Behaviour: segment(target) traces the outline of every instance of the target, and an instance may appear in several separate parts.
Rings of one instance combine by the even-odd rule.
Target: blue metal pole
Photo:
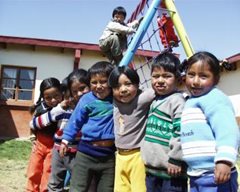
[[[138,47],[146,32],[156,12],[159,7],[161,0],[153,0],[141,23],[128,48],[126,52],[119,65],[120,66],[124,66],[128,65],[131,61]]]

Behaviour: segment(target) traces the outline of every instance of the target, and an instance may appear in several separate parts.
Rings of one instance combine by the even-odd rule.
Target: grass
[[[12,160],[21,161],[25,161],[29,159],[29,155],[31,150],[31,143],[28,141],[9,140],[7,141],[6,141],[0,140],[0,160]]]
[[[19,192],[25,192],[26,180],[27,182],[26,176],[26,172],[28,164],[28,162],[31,150],[31,143],[30,141],[8,140],[6,141],[0,140],[0,191],[14,192],[18,191]]]

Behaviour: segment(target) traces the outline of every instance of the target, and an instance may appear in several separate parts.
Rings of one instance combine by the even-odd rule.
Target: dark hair
[[[43,97],[44,93],[44,91],[50,88],[57,88],[60,92],[61,90],[61,85],[59,80],[53,77],[45,79],[41,82],[40,87],[40,94],[38,99],[35,105],[31,106],[30,108],[30,112],[33,113],[37,107],[38,106],[39,106]]]
[[[83,69],[77,69],[75,70],[68,75],[67,79],[68,83],[67,82],[68,90],[69,88],[71,94],[72,94],[70,88],[71,90],[71,86],[74,81],[76,81],[76,80],[89,86],[89,79],[87,71]]]
[[[110,62],[104,61],[100,61],[96,63],[88,70],[88,77],[90,81],[91,77],[92,76],[97,74],[101,74],[104,75],[108,78],[114,67]]]
[[[115,8],[112,13],[112,17],[113,19],[115,15],[118,14],[122,14],[124,17],[125,19],[127,14],[125,9],[126,8],[124,8],[120,6],[119,6]]]
[[[181,73],[180,72],[179,68],[180,64],[180,62],[179,58],[172,53],[168,52],[165,52],[160,54],[155,58],[153,59],[151,69],[151,73],[153,72],[154,68],[158,68],[162,67],[165,70],[174,74],[176,78],[180,78]]]
[[[209,65],[210,69],[210,71],[213,73],[215,80],[216,85],[219,81],[220,77],[220,70],[221,72],[219,60],[211,53],[204,51],[200,51],[191,56],[185,63],[185,70],[187,71],[190,67],[190,66],[199,61],[201,61],[201,62]]]
[[[120,75],[123,74],[127,76],[131,81],[134,84],[138,86],[140,81],[138,74],[135,70],[127,66],[122,66],[120,67],[115,67],[111,73],[109,77],[109,81],[108,79],[109,85],[110,87],[114,88],[118,87],[118,83]]]

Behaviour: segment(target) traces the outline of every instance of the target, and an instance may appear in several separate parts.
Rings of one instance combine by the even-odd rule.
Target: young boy
[[[140,22],[136,20],[131,23],[125,24],[124,21],[126,17],[126,10],[122,7],[119,6],[114,9],[112,15],[112,19],[108,24],[105,29],[99,41],[99,46],[101,50],[113,64],[118,65],[120,62],[123,56],[122,52],[127,48],[127,34],[131,34],[135,32]]]
[[[81,130],[82,132],[82,136],[77,148],[77,152],[72,172],[72,176],[70,186],[70,191],[87,191],[94,175],[96,182],[97,191],[112,192],[114,183],[115,153],[113,122],[113,116],[112,93],[111,89],[108,85],[108,77],[114,67],[108,62],[102,61],[96,63],[89,69],[88,73],[90,81],[90,87],[91,91],[82,96],[81,101],[77,105],[69,120],[67,127],[64,129],[62,142],[60,148],[60,154],[64,155],[67,151],[69,143],[74,139],[76,134]]]
[[[177,91],[177,84],[180,77],[180,73],[178,69],[180,62],[178,58],[171,53],[165,52],[156,57],[152,64],[151,75],[151,80],[152,86],[155,91],[156,97],[150,107],[147,123],[145,136],[141,150],[142,157],[145,164],[146,172],[146,184],[148,192],[155,192],[178,191],[184,192],[187,191],[187,178],[185,164],[182,160],[182,152],[180,146],[180,118],[184,106],[185,100],[182,94]]]
[[[117,149],[116,159],[115,176],[114,192],[123,192],[127,191],[136,192],[146,192],[145,177],[145,170],[143,162],[141,158],[140,151],[140,147],[145,131],[147,115],[150,105],[153,100],[155,96],[154,91],[150,89],[143,91],[139,88],[139,77],[136,71],[129,67],[123,66],[125,67],[116,67],[112,72],[109,78],[109,85],[113,88],[114,104],[114,120],[115,142]]]

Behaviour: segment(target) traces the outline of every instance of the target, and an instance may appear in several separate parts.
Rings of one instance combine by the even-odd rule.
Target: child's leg
[[[225,183],[217,185],[214,180],[214,174],[204,176],[200,177],[190,177],[190,191],[193,192],[237,192],[238,190],[237,175],[238,175],[236,170],[231,173],[231,177],[229,181]]]
[[[27,186],[26,191],[30,192],[39,191],[39,190],[41,179],[43,168],[43,158],[44,154],[42,152],[42,144],[37,141],[36,141],[32,148],[32,150],[29,162],[27,173]]]
[[[71,177],[70,188],[70,192],[75,192],[79,191],[83,192],[87,192],[92,179],[92,174],[93,170],[97,163],[96,164],[95,158],[80,152],[77,152],[74,162],[74,164]]]
[[[47,188],[48,183],[50,174],[51,172],[51,167],[52,151],[52,147],[54,146],[45,146],[45,153],[43,165],[43,169],[41,181],[40,188],[40,192],[46,192],[48,191]]]
[[[63,158],[61,158],[57,149],[53,148],[52,154],[51,169],[51,173],[49,179],[48,186],[48,190],[49,192],[54,191],[62,191],[64,186],[64,181],[66,173],[66,167],[65,169]]]
[[[114,184],[115,166],[115,154],[112,155],[107,157],[99,158],[97,158],[97,163],[96,167],[97,175],[96,173],[97,187],[97,192],[113,192],[114,188]]]

